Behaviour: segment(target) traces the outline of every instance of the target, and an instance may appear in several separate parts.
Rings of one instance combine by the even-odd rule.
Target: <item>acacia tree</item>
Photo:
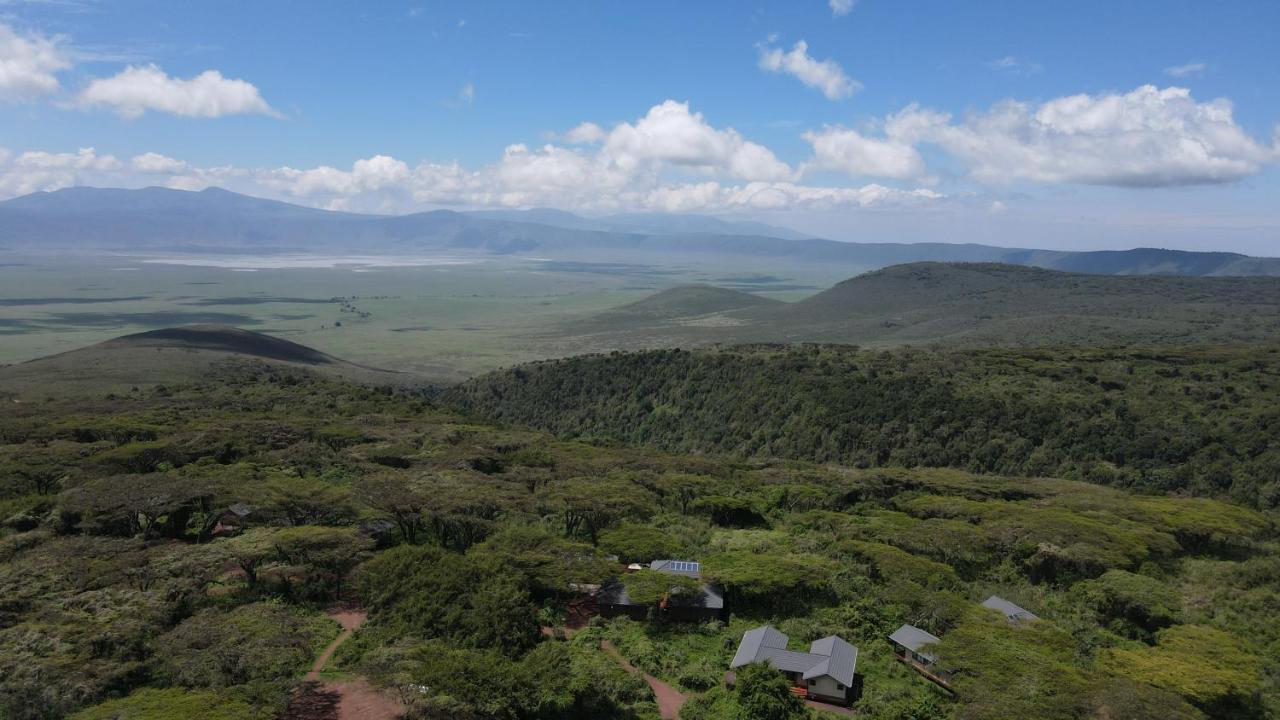
[[[351,503],[350,490],[345,487],[321,480],[287,475],[279,475],[267,481],[262,488],[260,503],[267,512],[281,516],[291,525],[336,524],[355,516],[355,510]]]
[[[270,539],[280,560],[288,565],[302,570],[308,579],[332,584],[334,596],[341,596],[343,580],[353,567],[361,561],[372,547],[372,540],[361,535],[352,528],[338,528],[315,526],[301,526],[281,529],[272,534]]]
[[[406,477],[387,473],[364,477],[356,483],[356,495],[361,502],[385,514],[395,523],[402,538],[407,543],[416,544],[425,527],[423,514],[428,505],[428,499],[422,491],[411,485]]]
[[[610,479],[578,477],[557,484],[548,491],[548,500],[561,516],[566,536],[572,537],[584,531],[593,545],[598,544],[599,532],[628,517],[639,517],[649,514],[653,508],[651,495],[644,489],[630,482]]]
[[[274,539],[277,529],[271,528],[254,528],[227,540],[225,546],[233,559],[245,574],[246,582],[250,589],[256,588],[258,583],[258,571],[262,565],[278,555]]]
[[[216,483],[164,473],[153,473],[140,475],[122,475],[95,479],[64,494],[62,509],[72,517],[79,519],[82,529],[101,534],[140,535],[146,538],[162,537],[178,539],[192,530],[197,537],[206,537],[217,517],[213,511],[217,494]]]
[[[690,598],[695,597],[702,592],[702,584],[694,578],[645,569],[625,575],[622,579],[629,598],[636,603],[652,605],[669,598]]]

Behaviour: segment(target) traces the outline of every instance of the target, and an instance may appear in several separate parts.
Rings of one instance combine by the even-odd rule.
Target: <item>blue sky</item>
[[[582,3],[9,1],[0,2],[0,196],[78,184],[229,188],[321,207],[382,212],[448,207],[556,206],[579,211],[662,210],[748,216],[846,240],[950,241],[1065,248],[1156,245],[1280,255],[1280,184],[1276,170],[1280,115],[1280,2],[949,2],[861,0],[844,9],[823,0],[779,2]]]

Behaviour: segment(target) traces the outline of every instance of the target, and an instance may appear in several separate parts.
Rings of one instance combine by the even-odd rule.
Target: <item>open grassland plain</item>
[[[742,269],[598,262],[554,262],[502,257],[446,258],[448,264],[431,264],[439,258],[157,256],[104,258],[90,263],[68,263],[47,257],[10,258],[0,266],[0,363],[15,363],[79,348],[132,332],[196,323],[235,326],[287,338],[357,363],[415,373],[440,381],[451,381],[519,361],[576,352],[572,344],[548,342],[543,336],[563,323],[641,299],[663,288],[694,282],[716,282],[790,300],[834,280],[811,268],[797,266],[784,275],[759,276]]]
[[[720,684],[742,630],[768,622],[802,643],[834,633],[859,646],[857,716],[919,720],[1265,718],[1280,709],[1280,567],[1274,514],[1210,499],[1141,494],[1093,483],[936,469],[868,468],[710,454],[674,455],[640,445],[575,441],[477,421],[420,394],[361,386],[258,360],[226,360],[197,382],[12,405],[0,420],[0,714],[17,719],[167,717],[270,718],[280,713],[339,628],[323,611],[338,599],[364,606],[369,620],[338,648],[325,672],[371,683],[405,702],[412,716],[527,719],[658,718],[652,691],[600,646],[607,640],[633,665],[690,696],[681,717],[702,720],[748,717],[765,702],[776,718],[805,718],[811,712],[774,687],[778,675],[743,672],[732,691]],[[620,574],[621,564],[665,557],[694,558],[726,594],[728,622],[594,621],[572,633],[560,630],[583,588]],[[952,695],[897,662],[885,637],[905,621],[942,637],[931,651],[953,672]],[[992,593],[1012,600],[1042,618],[1014,625],[977,605]]]

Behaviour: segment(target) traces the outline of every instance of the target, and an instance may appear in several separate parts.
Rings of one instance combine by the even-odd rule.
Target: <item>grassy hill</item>
[[[783,306],[780,301],[740,291],[708,285],[688,285],[668,289],[643,299],[593,316],[585,323],[577,321],[568,326],[572,332],[614,332],[628,328],[642,330],[655,324],[666,324],[689,327],[715,326],[724,323],[736,324],[743,321],[725,315],[730,311],[758,308],[770,308]]]
[[[606,315],[567,329],[566,336],[583,335],[582,341],[596,347],[635,348],[753,342],[834,342],[881,346],[932,343],[969,347],[1000,345],[1093,345],[1274,342],[1280,339],[1280,278],[1090,275],[995,263],[929,263],[898,265],[860,275],[798,302],[761,304],[722,310],[722,323],[693,327],[660,314],[635,316],[611,326],[620,316]]]
[[[974,472],[1064,477],[1152,491],[1221,496],[1264,507],[1280,505],[1280,410],[1273,401],[1280,389],[1280,348],[1119,350],[1088,349],[872,352],[836,346],[617,353],[530,364],[476,378],[449,391],[449,401],[493,420],[537,427],[568,437],[596,437],[651,444],[675,452],[721,452],[750,457],[786,457],[859,466],[954,467]]]
[[[169,383],[192,382],[201,378],[217,363],[239,359],[261,360],[286,366],[308,367],[329,375],[365,382],[395,385],[412,384],[420,379],[414,376],[350,363],[297,343],[263,334],[221,325],[192,325],[143,332],[124,336],[88,347],[14,365],[0,367],[0,396],[29,399],[51,395],[69,395],[106,388],[118,391]]]

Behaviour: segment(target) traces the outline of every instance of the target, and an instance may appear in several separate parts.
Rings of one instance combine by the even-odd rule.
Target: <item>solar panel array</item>
[[[673,561],[671,564],[672,569],[678,572],[700,572],[700,563],[687,561]]]

